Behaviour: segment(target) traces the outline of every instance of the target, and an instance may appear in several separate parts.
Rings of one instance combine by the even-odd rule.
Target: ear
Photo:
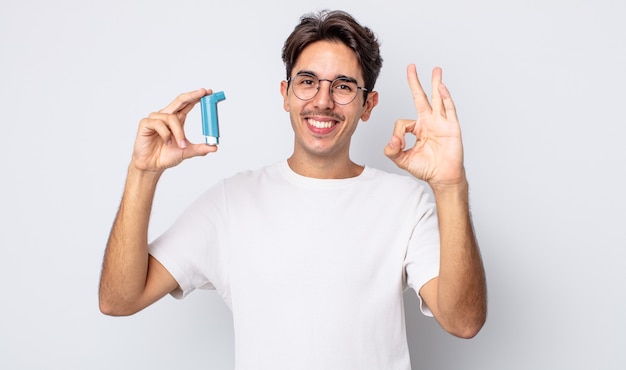
[[[374,108],[378,103],[378,95],[377,91],[373,91],[368,93],[367,99],[365,103],[365,106],[360,118],[363,122],[367,121],[370,117],[371,113]]]
[[[283,97],[283,107],[286,112],[290,112],[288,101],[288,82],[283,80],[281,83],[280,88],[280,92]]]

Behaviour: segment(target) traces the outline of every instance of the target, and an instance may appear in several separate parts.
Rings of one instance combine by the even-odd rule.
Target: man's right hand
[[[192,144],[185,138],[184,125],[187,115],[203,96],[212,94],[212,90],[200,89],[195,91],[182,94],[166,107],[159,111],[151,114],[140,121],[131,162],[131,166],[140,171],[161,172],[168,168],[176,166],[184,160],[192,157],[201,156],[217,151],[217,146],[202,144]]]

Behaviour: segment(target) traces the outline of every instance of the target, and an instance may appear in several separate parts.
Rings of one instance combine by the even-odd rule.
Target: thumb
[[[400,138],[396,136],[392,136],[389,142],[386,146],[384,150],[384,154],[393,161],[396,162],[398,158],[402,155],[403,146],[403,142]]]
[[[218,147],[214,145],[198,144],[188,144],[184,150],[183,148],[181,159],[183,160],[191,158],[200,156],[204,156],[210,153],[218,151]]]

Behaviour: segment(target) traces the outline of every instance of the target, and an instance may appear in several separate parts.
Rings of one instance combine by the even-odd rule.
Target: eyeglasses
[[[301,100],[307,101],[313,99],[317,94],[320,88],[320,82],[325,81],[330,82],[329,91],[334,102],[341,105],[345,105],[351,103],[356,97],[359,89],[368,93],[369,90],[363,87],[358,86],[355,79],[347,77],[339,77],[333,80],[325,79],[321,79],[310,73],[300,73],[295,76],[288,79],[287,81],[292,84],[292,90],[295,96]]]

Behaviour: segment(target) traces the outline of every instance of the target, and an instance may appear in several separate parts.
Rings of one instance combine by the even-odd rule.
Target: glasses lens
[[[303,74],[301,75],[297,75],[293,80],[293,92],[299,99],[306,100],[312,99],[317,93],[319,86],[319,80],[314,76]]]
[[[338,104],[347,104],[353,101],[356,96],[358,88],[356,82],[350,79],[338,78],[333,81],[332,86],[332,92],[333,100]]]

